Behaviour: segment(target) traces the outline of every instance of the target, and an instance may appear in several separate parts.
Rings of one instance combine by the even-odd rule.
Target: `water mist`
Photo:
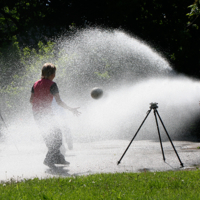
[[[57,67],[57,72],[55,80],[59,88],[61,98],[71,107],[80,107],[81,116],[77,117],[57,106],[54,100],[53,107],[59,125],[63,132],[63,135],[67,135],[70,131],[74,142],[84,142],[89,143],[94,141],[105,140],[125,139],[130,140],[135,133],[145,116],[151,102],[157,102],[159,113],[172,139],[182,140],[191,138],[192,129],[189,128],[199,116],[199,107],[198,103],[200,99],[199,86],[199,82],[190,78],[175,73],[165,58],[145,43],[121,31],[115,30],[88,29],[75,32],[77,33],[69,37],[63,37],[57,41],[56,48],[56,60],[50,58],[45,62],[53,62]],[[29,103],[30,91],[33,84],[40,76],[40,71],[43,64],[36,61],[34,63],[38,71],[37,75],[27,74],[31,81],[28,82],[27,88],[20,100],[23,104],[23,111],[17,107],[20,102],[16,102],[16,111],[15,115],[10,118],[6,116],[8,128],[4,128],[1,140],[3,145],[1,147],[1,154],[6,154],[17,160],[17,155],[21,152],[26,151],[27,158],[32,156],[32,150],[28,150],[27,146],[35,144],[39,147],[34,150],[38,153],[46,153],[45,146],[41,136],[32,116],[31,107]],[[158,140],[157,131],[153,112],[146,121],[136,139]],[[100,100],[91,99],[90,92],[93,87],[99,87],[103,89],[104,95]]]
[[[125,139],[130,138],[137,129],[145,116],[151,102],[157,102],[159,107],[159,111],[173,139],[183,139],[187,136],[192,136],[189,128],[198,115],[199,111],[198,102],[200,98],[198,93],[199,87],[199,82],[177,74],[172,69],[167,61],[160,54],[143,42],[132,37],[121,31],[112,31],[93,29],[95,30],[86,30],[79,32],[70,39],[61,40],[59,48],[71,60],[69,65],[57,65],[66,72],[66,77],[70,75],[70,81],[66,80],[62,80],[61,87],[64,94],[61,94],[65,100],[75,105],[80,105],[82,113],[81,117],[77,119],[70,117],[60,117],[64,120],[63,124],[68,123],[72,130],[75,139],[82,141],[87,141],[116,138]],[[156,129],[154,118],[150,116],[145,125],[142,133],[140,139],[144,138],[153,139]],[[90,98],[90,93],[91,89],[96,86],[101,87],[104,91],[104,97],[96,101]]]

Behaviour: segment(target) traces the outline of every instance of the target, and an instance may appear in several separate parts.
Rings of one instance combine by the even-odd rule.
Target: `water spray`
[[[7,128],[7,126],[1,114],[1,111],[0,113],[0,117],[6,128]]]
[[[1,114],[1,110],[0,112],[0,117],[6,128],[7,130],[8,128]],[[14,142],[13,142],[15,146],[19,153],[19,150]]]
[[[3,99],[9,99],[10,103],[13,107],[12,117],[8,117],[9,121],[5,119],[3,111],[0,116],[0,121],[5,124],[2,135],[8,135],[7,140],[2,140],[1,148],[5,146],[4,151],[1,151],[1,162],[0,171],[2,176],[4,171],[9,171],[18,173],[22,170],[23,175],[27,169],[27,177],[40,176],[43,170],[42,165],[43,155],[46,148],[41,134],[33,119],[29,101],[26,99],[30,94],[30,90],[33,83],[38,78],[38,71],[41,70],[41,62],[46,61],[54,63],[58,68],[56,81],[62,94],[62,99],[72,105],[81,105],[81,109],[84,114],[78,118],[72,117],[70,113],[63,111],[62,108],[57,108],[56,103],[54,107],[56,114],[57,120],[63,133],[67,135],[67,129],[69,128],[73,137],[74,148],[78,148],[86,145],[91,147],[95,141],[107,145],[113,144],[116,140],[124,143],[128,139],[132,139],[133,130],[137,130],[141,122],[146,115],[146,111],[149,110],[149,104],[154,98],[154,102],[159,102],[159,107],[163,110],[162,118],[168,120],[164,123],[169,124],[168,130],[171,138],[178,141],[196,139],[195,135],[190,133],[193,131],[190,127],[199,116],[199,110],[198,101],[200,100],[199,85],[199,81],[183,76],[174,72],[167,60],[159,53],[144,42],[132,37],[124,32],[116,30],[111,31],[95,29],[88,29],[79,31],[72,37],[63,37],[56,42],[55,54],[44,54],[42,60],[34,59],[30,58],[26,66],[29,66],[28,70],[20,71],[24,75],[19,78],[13,80],[19,89],[22,85],[24,90],[18,90],[16,96],[8,91],[4,93]],[[157,145],[158,136],[157,133],[154,116],[143,124],[148,126],[143,136],[143,127],[135,140],[138,139],[141,144],[146,140],[155,139],[156,143],[149,143],[153,145]],[[95,86],[100,87],[103,91],[103,96],[97,92],[97,98],[91,97],[91,89]],[[74,165],[80,165],[80,161],[70,156],[70,162],[74,163],[69,170],[73,170]],[[190,162],[199,162],[198,155],[194,154],[189,158]],[[90,159],[86,162],[81,162],[84,167],[90,166]],[[158,103],[152,103],[150,109],[157,109]],[[103,145],[100,149],[93,149],[100,154],[104,147],[109,148]],[[184,160],[184,152],[181,156],[181,158],[185,165],[188,158]],[[162,139],[163,142],[168,139],[164,132]],[[135,168],[140,167],[142,160],[136,164]],[[66,155],[71,155],[73,152],[68,151]],[[78,171],[85,168],[76,167]],[[16,152],[17,146],[21,152]],[[163,163],[161,155],[158,158]],[[130,119],[135,119],[133,124]],[[156,154],[152,159],[157,159]],[[6,71],[6,77],[10,71]],[[11,60],[15,56],[10,56]],[[146,110],[144,104],[148,106]],[[188,156],[190,152],[185,152]],[[64,141],[67,142],[67,136]],[[37,172],[34,170],[38,168]]]
[[[162,142],[159,128],[157,117],[158,116],[163,127],[172,146],[177,156],[180,163],[181,167],[185,167],[184,166],[177,152],[169,135],[161,118],[157,110],[158,106],[158,103],[150,103],[150,110],[147,111],[147,114],[140,126],[136,132],[134,136],[130,142],[128,146],[118,162],[116,163],[119,165],[122,159],[129,148],[131,144],[137,135],[139,131],[149,115],[152,109],[154,110],[154,114],[157,127],[157,129],[159,137],[160,144],[162,152],[164,163],[166,159],[165,158]]]

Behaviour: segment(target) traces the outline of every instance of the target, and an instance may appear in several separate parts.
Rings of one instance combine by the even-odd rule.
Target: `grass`
[[[106,199],[110,200],[115,199],[139,199],[143,200],[164,199],[179,199],[181,200],[186,199],[191,200],[200,199],[200,183],[199,179],[200,175],[200,171],[199,169],[191,171],[179,171],[157,172],[127,173],[103,174],[98,174],[86,176],[82,176],[62,178],[61,177],[57,178],[41,179],[35,178],[31,180],[25,180],[18,182],[13,180],[5,183],[0,183],[0,200],[8,200],[12,199],[21,200],[31,199],[38,200],[58,200],[62,199],[67,200],[87,200]]]

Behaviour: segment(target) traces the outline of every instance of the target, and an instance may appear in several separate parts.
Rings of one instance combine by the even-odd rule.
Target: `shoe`
[[[66,161],[64,156],[60,153],[60,154],[57,155],[57,158],[56,158],[54,163],[57,164],[65,165],[69,165],[71,163],[67,161]]]
[[[46,162],[48,161],[44,160],[43,164],[47,166],[52,169],[56,169],[56,168],[55,164],[54,164],[50,162]]]
[[[71,163],[65,160],[63,160],[60,162],[56,164],[68,165]]]

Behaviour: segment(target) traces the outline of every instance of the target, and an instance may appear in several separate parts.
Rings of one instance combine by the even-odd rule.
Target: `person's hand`
[[[78,108],[71,108],[70,110],[74,115],[78,116],[82,113],[77,110],[81,107],[76,107]]]

